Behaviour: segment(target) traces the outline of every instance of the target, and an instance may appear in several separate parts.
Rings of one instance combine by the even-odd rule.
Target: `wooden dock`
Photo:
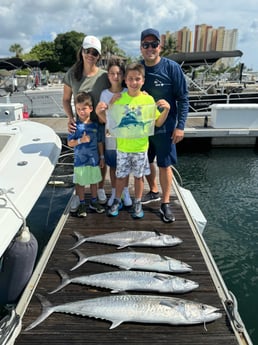
[[[248,129],[244,128],[213,128],[211,124],[210,115],[207,115],[207,127],[205,127],[205,115],[200,116],[196,115],[197,116],[189,116],[187,119],[185,129],[184,140],[177,145],[178,149],[180,149],[180,147],[187,148],[195,146],[198,148],[206,147],[208,150],[212,147],[258,147],[258,128],[252,128]],[[52,127],[63,140],[66,140],[67,136],[67,119],[65,118],[36,117],[30,119],[30,120],[42,123]]]
[[[177,194],[173,193],[171,197],[171,202],[176,219],[174,223],[166,224],[161,221],[159,214],[159,203],[154,203],[144,206],[145,217],[140,220],[133,220],[129,209],[122,210],[116,218],[109,217],[105,214],[96,214],[89,211],[87,217],[82,219],[71,216],[66,208],[65,214],[66,220],[51,255],[22,320],[22,330],[15,343],[17,345],[43,344],[60,345],[81,344],[98,345],[110,344],[137,345],[148,344],[201,345],[235,345],[240,344],[233,330],[229,319],[210,272],[204,256]],[[73,284],[68,285],[57,293],[49,295],[48,293],[59,285],[60,279],[56,272],[57,269],[62,269],[72,277],[116,270],[117,268],[102,264],[87,262],[74,271],[69,270],[77,263],[78,257],[68,250],[74,245],[76,240],[73,235],[74,230],[85,236],[89,236],[124,230],[150,230],[155,229],[161,232],[178,236],[184,241],[176,247],[162,248],[130,248],[136,251],[143,251],[172,257],[185,262],[192,266],[193,272],[178,275],[199,282],[199,288],[191,292],[174,296],[213,305],[221,310],[223,317],[211,323],[185,326],[175,326],[159,324],[124,323],[114,329],[110,330],[110,322],[103,320],[67,314],[55,313],[49,316],[46,320],[30,331],[23,330],[34,321],[41,313],[41,306],[35,294],[39,293],[44,296],[54,305],[102,296],[110,294],[108,290]],[[118,250],[115,246],[91,243],[84,243],[78,249],[88,256],[114,252]]]

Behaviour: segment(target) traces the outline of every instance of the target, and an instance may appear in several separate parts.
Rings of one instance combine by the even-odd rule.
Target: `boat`
[[[24,61],[18,58],[12,58],[8,59],[0,59],[0,74],[3,77],[0,83],[0,103],[22,103],[26,111],[30,117],[64,117],[66,116],[62,105],[63,87],[61,75],[51,76],[45,72],[46,65],[44,61]],[[17,75],[17,71],[25,68],[29,69],[32,72],[28,75]]]
[[[243,72],[244,64],[240,64],[239,74],[234,81],[229,81],[227,77],[222,77],[216,76],[207,80],[206,75],[211,76],[211,72],[214,66],[219,60],[228,58],[230,59],[241,58],[243,54],[241,50],[235,50],[231,51],[215,51],[201,52],[179,53],[170,54],[168,58],[175,61],[180,64],[185,75],[189,89],[189,116],[198,116],[210,114],[212,104],[258,104],[258,90],[255,81],[247,83],[247,82],[243,80]],[[205,77],[197,78],[197,68],[204,70],[201,74]]]
[[[51,176],[59,157],[62,145],[60,139],[50,127],[23,118],[23,104],[0,104],[0,230],[0,345],[5,344],[8,338],[16,328],[19,319],[15,311],[15,306],[19,300],[20,295],[28,282],[33,271],[38,254],[38,243],[27,225],[26,219],[37,201]],[[6,315],[1,312],[6,311]]]
[[[29,117],[67,117],[63,109],[62,102],[63,92],[63,88],[61,84],[54,86],[40,86],[36,88],[29,89],[22,91],[7,94],[3,97],[0,97],[0,103],[22,103]]]

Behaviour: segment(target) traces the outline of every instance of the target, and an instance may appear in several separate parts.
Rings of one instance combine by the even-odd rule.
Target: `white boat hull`
[[[0,104],[0,227],[1,231],[0,236],[0,258],[23,223],[23,219],[27,217],[42,192],[50,177],[58,160],[59,155],[61,151],[61,140],[50,127],[34,122],[27,120],[22,120],[6,122],[3,113],[3,108]]]

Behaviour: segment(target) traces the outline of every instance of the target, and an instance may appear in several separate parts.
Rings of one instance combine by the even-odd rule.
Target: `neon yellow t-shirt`
[[[140,138],[117,138],[117,149],[122,152],[134,153],[141,152],[146,152],[148,148],[149,143],[148,140],[148,136]],[[155,101],[153,97],[149,95],[142,93],[138,96],[133,97],[129,96],[128,92],[124,92],[118,100],[114,102],[114,104],[133,106],[139,106],[144,107],[144,105],[150,105],[155,104]],[[158,109],[156,111],[156,120],[160,115],[160,113]],[[133,128],[129,129],[133,131]]]

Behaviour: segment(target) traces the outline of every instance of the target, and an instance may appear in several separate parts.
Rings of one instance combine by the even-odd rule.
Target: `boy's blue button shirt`
[[[68,134],[68,140],[76,140],[82,137],[84,133],[91,138],[88,143],[82,143],[74,147],[74,167],[87,166],[99,166],[99,161],[98,142],[101,141],[99,137],[100,133],[98,124],[94,122],[89,124],[85,124],[78,120],[76,123],[77,127],[75,132]]]

